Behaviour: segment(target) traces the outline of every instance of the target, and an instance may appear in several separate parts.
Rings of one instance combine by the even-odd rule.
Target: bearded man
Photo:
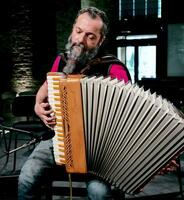
[[[108,31],[108,20],[106,14],[102,11],[94,7],[90,7],[80,10],[76,18],[73,26],[71,35],[69,37],[65,52],[58,55],[51,70],[53,72],[63,72],[63,77],[67,74],[101,75],[108,76],[127,82],[131,79],[127,69],[115,56],[109,55],[102,55],[99,50],[105,39]],[[21,170],[18,185],[18,199],[21,200],[33,199],[37,200],[41,199],[41,186],[44,180],[43,176],[48,176],[45,169],[52,168],[56,165],[54,160],[52,138],[39,143],[31,154]],[[56,123],[56,118],[48,102],[48,88],[47,81],[45,81],[38,91],[36,97],[35,112],[45,124],[47,127],[53,127]],[[93,200],[112,199],[111,188],[103,181],[96,179],[87,182],[88,198]]]

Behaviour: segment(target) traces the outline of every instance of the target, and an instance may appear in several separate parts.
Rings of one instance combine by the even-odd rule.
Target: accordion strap
[[[87,66],[80,71],[81,74],[84,74],[91,75],[96,72],[98,73],[100,72],[99,76],[100,75],[108,76],[106,75],[108,75],[111,68],[113,64],[117,64],[122,66],[124,70],[125,70],[129,80],[131,80],[131,77],[129,71],[125,65],[125,64],[121,62],[118,58],[111,54],[107,54],[107,55],[93,59],[89,62]]]
[[[70,194],[70,200],[72,200],[72,195],[73,197],[72,190],[72,186],[71,173],[68,173],[69,184]]]
[[[125,70],[129,80],[131,81],[131,77],[129,71],[125,65],[125,64],[120,61],[117,57],[111,54],[107,54],[107,55],[100,57],[95,58],[90,61],[87,65],[87,66],[80,70],[79,74],[92,75],[99,75],[108,76],[109,74],[109,72],[113,64],[117,64],[122,66],[124,70]],[[53,64],[51,71],[54,72],[62,71],[62,69],[65,65],[66,64],[66,60],[65,55],[61,53],[62,54],[59,54]]]

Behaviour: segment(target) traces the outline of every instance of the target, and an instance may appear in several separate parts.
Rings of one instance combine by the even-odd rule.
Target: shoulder
[[[109,74],[111,78],[117,78],[119,80],[124,80],[126,84],[128,81],[131,81],[131,78],[128,70],[124,65],[116,64],[112,64],[109,70]]]
[[[126,82],[131,81],[131,77],[128,69],[124,63],[118,59],[115,55],[111,54],[106,54],[108,55],[105,55],[100,58],[100,62],[106,64],[108,68],[108,73],[112,78],[116,78],[120,80],[124,80]]]

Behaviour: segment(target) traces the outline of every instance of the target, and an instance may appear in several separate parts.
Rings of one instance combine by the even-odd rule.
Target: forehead
[[[102,30],[103,23],[100,17],[98,16],[95,18],[91,18],[88,13],[84,13],[80,15],[79,15],[74,26],[77,27],[81,28],[82,30],[86,32],[97,33],[101,33],[101,28]]]

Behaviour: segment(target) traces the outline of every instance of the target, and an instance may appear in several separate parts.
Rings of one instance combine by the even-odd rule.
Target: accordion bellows
[[[65,164],[67,172],[74,173],[91,173],[96,175],[127,193],[131,194],[139,192],[145,184],[149,182],[155,174],[169,162],[172,158],[180,153],[184,146],[184,125],[183,114],[178,111],[171,102],[154,93],[152,94],[149,90],[145,91],[143,87],[139,87],[138,85],[129,83],[126,84],[122,81],[115,79],[100,77],[90,77],[70,76],[65,79],[61,78],[59,73],[51,73],[47,73],[49,101],[56,115],[57,121],[55,128],[55,135],[53,139],[54,154],[56,163],[60,165]]]

